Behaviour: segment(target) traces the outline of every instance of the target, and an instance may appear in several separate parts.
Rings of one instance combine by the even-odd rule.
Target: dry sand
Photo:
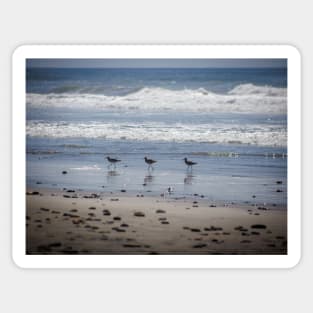
[[[206,200],[196,196],[188,199],[182,199],[129,195],[125,192],[120,194],[90,193],[67,190],[61,191],[38,189],[27,191],[26,246],[27,254],[287,254],[287,210],[278,210],[274,208],[243,205],[214,206]]]

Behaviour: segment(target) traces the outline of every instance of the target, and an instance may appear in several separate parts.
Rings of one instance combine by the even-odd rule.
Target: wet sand
[[[287,254],[287,211],[266,206],[226,204],[215,204],[197,195],[187,198],[175,198],[175,196],[148,196],[140,194],[128,194],[125,189],[118,193],[93,193],[74,190],[51,190],[38,188],[27,191],[26,199],[27,203],[26,222],[26,254],[33,254]]]

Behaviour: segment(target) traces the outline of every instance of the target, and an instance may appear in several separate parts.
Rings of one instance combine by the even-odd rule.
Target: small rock
[[[64,175],[67,174],[67,171],[62,171],[63,176]]]
[[[260,224],[256,224],[249,226],[254,229],[266,229],[267,228],[266,225]]]
[[[207,246],[206,244],[197,244],[192,247],[194,248],[203,248]]]
[[[159,209],[155,211],[157,212],[155,213],[159,214],[166,213],[166,211],[164,210]]]
[[[265,210],[263,211],[268,210],[266,207],[259,207],[256,209],[261,210]]]
[[[190,228],[190,231],[195,232],[200,232],[200,229],[196,228]]]
[[[254,235],[260,235],[260,233],[255,231],[252,231],[251,234]]]
[[[118,232],[125,232],[125,230],[117,227],[113,227],[112,230],[114,230]]]
[[[146,215],[142,212],[137,211],[137,212],[134,213],[134,216],[139,217],[143,217]]]

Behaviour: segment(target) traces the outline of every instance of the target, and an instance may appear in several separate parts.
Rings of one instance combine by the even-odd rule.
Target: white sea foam
[[[219,143],[237,143],[268,146],[286,146],[287,142],[287,132],[286,128],[278,125],[249,125],[221,124],[201,124],[197,125],[193,124],[180,124],[182,123],[169,124],[152,122],[146,123],[103,123],[97,122],[77,123],[28,121],[27,126],[27,135],[31,137],[71,138],[105,138],[111,140],[125,140],[181,142],[196,142]]]
[[[88,171],[93,170],[101,170],[101,168],[96,164],[91,166],[86,166],[78,167],[70,168],[70,170]]]
[[[286,88],[279,88],[267,86],[257,86],[250,84],[243,84],[237,86],[225,94],[219,94],[208,91],[203,88],[195,89],[171,90],[158,87],[150,88],[146,87],[127,95],[121,96],[112,96],[84,93],[73,93],[27,94],[27,105],[31,107],[52,107],[86,109],[113,110],[130,111],[128,110],[155,111],[206,112],[228,112],[285,114],[287,111],[287,92]]]

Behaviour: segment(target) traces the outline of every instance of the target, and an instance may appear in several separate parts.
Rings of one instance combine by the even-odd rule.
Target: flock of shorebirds
[[[109,163],[109,167],[114,166],[115,169],[117,163],[122,161],[120,159],[112,158],[108,156],[107,159]],[[145,163],[148,164],[148,170],[154,169],[153,168],[153,164],[157,162],[156,160],[150,159],[145,156],[144,159]],[[197,163],[190,160],[189,161],[186,157],[183,159],[186,165],[187,165],[187,169],[192,169],[192,166],[197,164]]]

